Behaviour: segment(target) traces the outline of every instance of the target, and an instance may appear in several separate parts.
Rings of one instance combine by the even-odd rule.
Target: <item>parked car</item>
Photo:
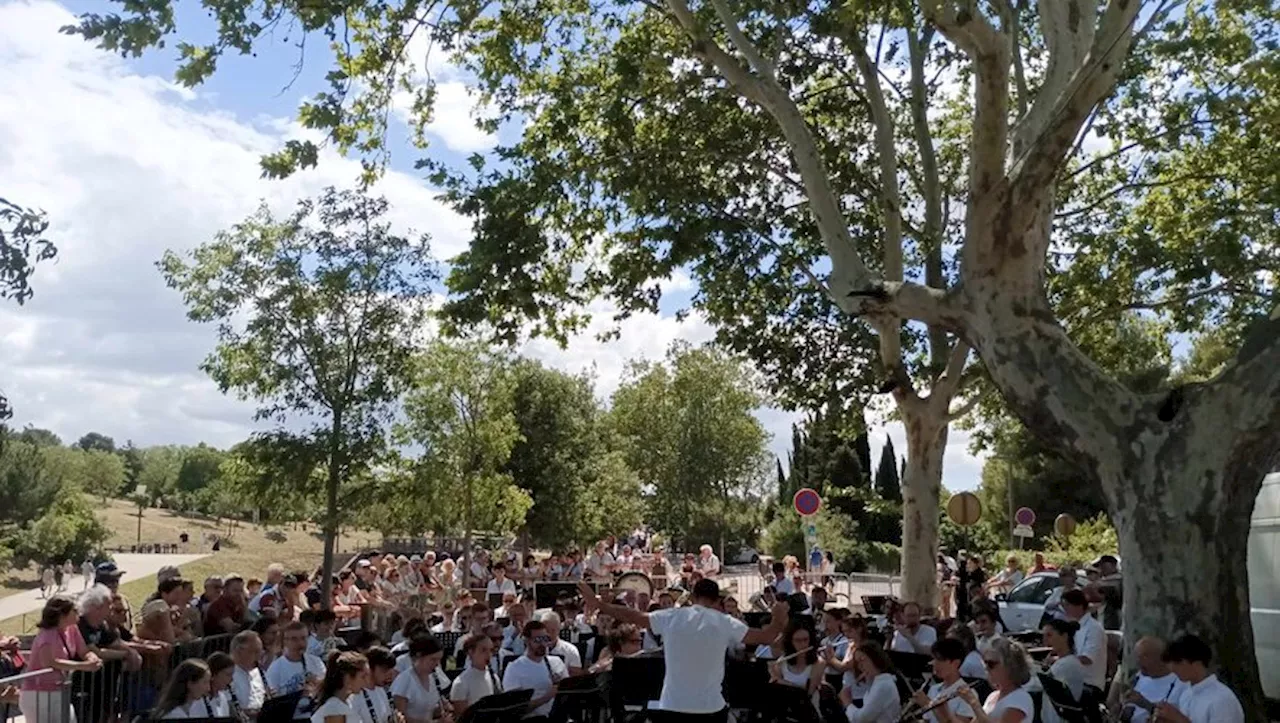
[[[1044,610],[1044,606],[1054,589],[1059,587],[1059,577],[1057,571],[1045,571],[1028,576],[1007,594],[996,595],[996,599],[1005,628],[1012,633],[1038,629]],[[1089,582],[1084,574],[1078,574],[1077,585],[1082,588]]]
[[[733,564],[737,565],[746,564],[757,564],[761,557],[759,552],[755,549],[751,547],[741,547],[726,561],[726,564]]]

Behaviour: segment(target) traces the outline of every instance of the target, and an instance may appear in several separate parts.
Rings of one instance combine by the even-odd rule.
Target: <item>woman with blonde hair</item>
[[[994,689],[984,702],[979,701],[976,694],[966,686],[961,689],[961,694],[974,710],[976,723],[1031,723],[1035,717],[1035,705],[1030,695],[1024,688],[1031,678],[1032,665],[1024,648],[1019,643],[1000,637],[994,641],[983,656],[988,672],[989,681]]]

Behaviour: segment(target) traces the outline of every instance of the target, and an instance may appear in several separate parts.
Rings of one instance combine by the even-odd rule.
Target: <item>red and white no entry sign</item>
[[[793,498],[793,505],[798,514],[802,516],[808,516],[816,514],[819,510],[821,506],[821,499],[818,493],[814,490],[810,488],[802,488],[796,492]]]

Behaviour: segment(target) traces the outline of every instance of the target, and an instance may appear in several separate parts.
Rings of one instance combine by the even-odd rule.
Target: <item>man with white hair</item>
[[[581,655],[576,646],[560,637],[562,622],[559,614],[552,610],[542,611],[538,618],[545,626],[548,634],[555,643],[548,647],[548,654],[563,659],[572,677],[583,673]]]
[[[266,581],[259,593],[248,602],[248,610],[256,617],[268,611],[278,615],[279,599],[280,601],[279,587],[285,576],[286,572],[284,565],[280,563],[272,563],[267,567]]]
[[[77,603],[80,616],[78,624],[80,632],[89,650],[105,661],[123,660],[129,670],[138,670],[142,662],[141,656],[134,650],[126,645],[106,623],[111,610],[112,592],[104,585],[95,585],[79,595]]]
[[[705,577],[713,577],[719,574],[721,570],[721,564],[712,547],[708,544],[703,544],[700,549],[700,556],[698,561],[697,568]]]
[[[263,645],[258,633],[251,631],[244,631],[237,634],[232,640],[230,646],[230,654],[235,664],[229,692],[234,712],[253,718],[260,711],[266,698],[267,688],[259,663],[263,650]]]

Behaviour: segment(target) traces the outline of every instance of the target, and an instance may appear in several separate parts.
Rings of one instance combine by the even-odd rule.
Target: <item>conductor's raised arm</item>
[[[652,630],[648,613],[640,611],[624,606],[602,602],[593,589],[584,582],[578,582],[578,588],[583,598],[584,608],[588,611],[596,610],[619,621],[633,624],[642,629]]]
[[[775,602],[772,608],[770,621],[768,625],[760,629],[749,629],[743,637],[743,643],[749,647],[770,644],[783,632],[790,614],[790,606],[786,601]]]

